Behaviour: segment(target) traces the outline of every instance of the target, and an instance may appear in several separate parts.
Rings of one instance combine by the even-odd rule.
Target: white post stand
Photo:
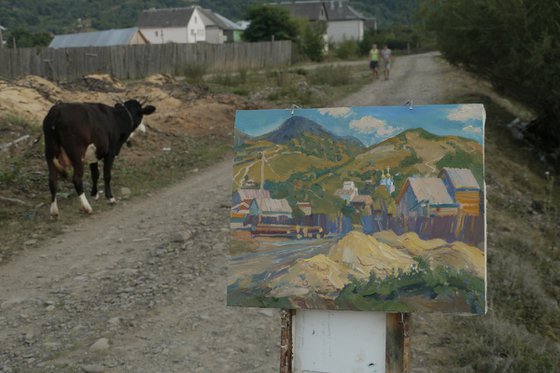
[[[409,343],[408,330],[409,314],[390,314],[374,312],[337,311],[319,310],[282,310],[282,334],[281,373],[344,373],[348,372],[365,373],[397,373],[410,372],[409,359]]]

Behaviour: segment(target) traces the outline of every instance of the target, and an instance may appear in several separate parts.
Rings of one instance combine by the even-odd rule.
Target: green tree
[[[320,62],[324,59],[325,41],[324,36],[327,27],[325,22],[320,21],[318,22],[302,22],[302,31],[301,48],[304,54],[313,61]]]
[[[41,47],[45,47],[49,44],[52,39],[51,35],[47,33],[32,33],[25,29],[19,28],[13,31],[8,35],[7,40],[7,47],[12,48],[16,47],[18,48]]]
[[[263,5],[251,7],[247,13],[247,19],[251,22],[249,26],[243,33],[243,39],[250,42],[265,41],[269,41],[273,38],[276,40],[289,40],[296,41],[299,35],[297,21],[292,17],[286,9],[276,6]]]
[[[556,125],[560,120],[560,40],[560,7],[557,0],[425,0],[424,14],[427,18],[429,27],[435,31],[439,47],[448,60],[490,80],[497,88],[531,106],[542,115],[538,132],[548,141],[555,138],[556,147],[560,142],[560,135]]]

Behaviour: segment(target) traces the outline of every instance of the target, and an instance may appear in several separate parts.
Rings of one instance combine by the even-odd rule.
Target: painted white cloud
[[[352,112],[351,108],[345,107],[341,107],[339,108],[327,108],[319,109],[320,114],[333,116],[334,117],[345,117],[351,114]]]
[[[361,133],[374,134],[378,136],[382,137],[393,134],[398,129],[390,126],[384,121],[379,119],[372,116],[365,116],[360,119],[351,121],[349,124],[350,128],[351,128]]]
[[[482,105],[478,105],[474,104],[475,105],[460,105],[455,109],[450,111],[447,117],[449,120],[465,122],[465,121],[478,119],[477,120],[482,119],[484,114]]]
[[[468,132],[479,134],[483,131],[482,130],[480,127],[477,127],[472,125],[468,125],[464,127],[463,126],[463,131]]]

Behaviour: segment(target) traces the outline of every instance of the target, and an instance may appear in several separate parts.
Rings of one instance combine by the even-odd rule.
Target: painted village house
[[[405,183],[397,199],[397,217],[422,217],[445,216],[453,216],[458,214],[458,205],[450,195],[442,179],[434,177],[409,177]]]
[[[343,199],[348,203],[350,203],[354,198],[354,197],[358,195],[358,190],[355,185],[356,184],[352,181],[344,181],[343,183],[343,187],[342,189],[338,189],[335,193],[335,195]]]
[[[241,229],[245,227],[246,218],[250,213],[250,206],[253,200],[250,199],[239,202],[237,205],[232,206],[231,210],[230,225],[232,229]]]
[[[297,202],[296,204],[299,209],[303,212],[305,216],[308,216],[312,214],[312,207],[310,202]]]
[[[285,199],[259,198],[252,201],[250,208],[250,215],[258,217],[258,222],[267,223],[287,223],[292,217],[292,209],[287,200]]]
[[[207,9],[196,6],[192,7],[178,8],[154,9],[146,10],[141,13],[137,22],[137,25],[152,44],[177,43],[192,43],[203,42],[219,44],[239,40],[241,30],[240,26],[224,17]]]
[[[456,202],[459,206],[459,213],[467,215],[476,216],[480,216],[481,190],[479,185],[471,170],[464,168],[450,168],[446,167],[441,170],[439,175],[446,187],[450,195]]]
[[[251,201],[251,203],[253,199],[263,199],[270,198],[270,192],[265,189],[238,189],[233,195],[232,200],[233,206],[237,205],[243,201]]]
[[[373,200],[371,196],[367,195],[357,195],[350,201],[350,205],[356,209],[367,212],[371,213],[373,204]]]
[[[59,35],[56,35],[51,42],[48,47],[57,49],[62,48],[93,47],[100,47],[124,45],[142,45],[149,44],[147,39],[137,27],[131,27],[133,28],[119,29],[114,29],[101,31]]]

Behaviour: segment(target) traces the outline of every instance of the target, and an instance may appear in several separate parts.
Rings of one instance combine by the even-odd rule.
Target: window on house
[[[155,36],[158,37],[158,31],[155,31]]]
[[[194,19],[195,25],[197,22],[197,18],[195,15]]]

